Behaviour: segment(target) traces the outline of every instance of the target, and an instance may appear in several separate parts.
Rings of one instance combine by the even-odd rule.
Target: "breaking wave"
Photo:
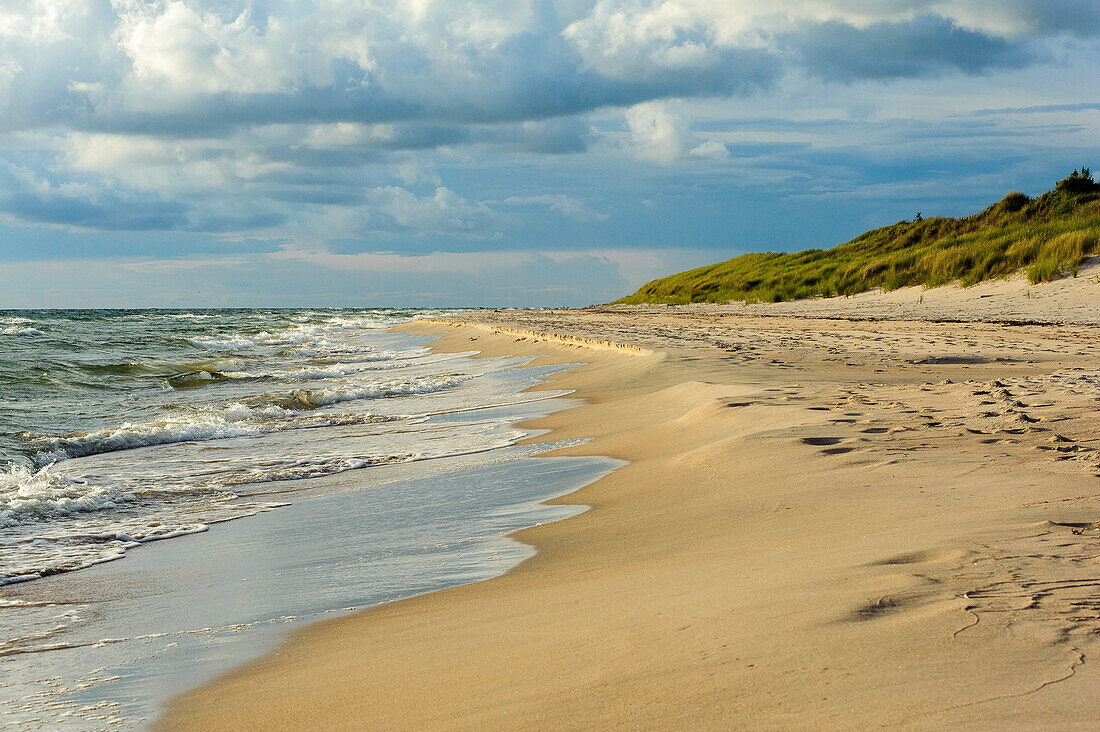
[[[365,468],[471,454],[512,444],[524,435],[499,415],[475,411],[530,400],[517,392],[535,382],[503,364],[468,359],[469,354],[436,354],[409,337],[387,334],[381,329],[416,315],[417,311],[239,311],[188,312],[132,311],[8,311],[0,316],[0,382],[19,385],[19,398],[0,406],[0,586],[116,559],[140,543],[204,531],[207,526],[285,505],[257,498],[301,490],[294,482]]]

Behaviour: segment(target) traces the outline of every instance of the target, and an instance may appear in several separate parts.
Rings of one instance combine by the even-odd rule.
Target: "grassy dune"
[[[1055,189],[1033,199],[1017,191],[979,213],[960,219],[939,217],[902,222],[867,232],[850,241],[827,250],[811,249],[794,253],[753,253],[652,281],[618,303],[667,303],[749,301],[775,302],[819,296],[850,295],[876,288],[889,290],[912,285],[932,287],[956,281],[963,287],[1023,270],[1032,283],[1047,281],[1066,273],[1075,274],[1083,258],[1100,250],[1100,188],[1086,168],[1059,182]]]

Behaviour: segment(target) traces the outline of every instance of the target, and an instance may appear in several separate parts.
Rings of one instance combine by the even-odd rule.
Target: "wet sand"
[[[160,725],[163,729],[258,728],[690,727],[861,728],[871,725],[1076,728],[1100,723],[1100,673],[1092,659],[1100,648],[1100,419],[1100,334],[1088,325],[823,319],[731,306],[711,312],[677,308],[481,312],[462,316],[468,322],[413,326],[438,336],[437,349],[543,356],[543,361],[587,363],[553,378],[553,387],[574,389],[588,403],[529,423],[552,431],[538,439],[595,438],[563,454],[610,456],[630,463],[558,502],[590,505],[582,515],[514,534],[539,553],[502,577],[406,600],[305,628],[279,650],[171,703]],[[1080,297],[1092,297],[1095,284],[1079,279]],[[967,320],[967,300],[960,297],[956,315]]]

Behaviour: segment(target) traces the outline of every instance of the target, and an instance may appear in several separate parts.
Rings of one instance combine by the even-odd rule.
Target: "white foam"
[[[251,349],[257,347],[259,344],[255,339],[241,336],[218,336],[216,337],[192,337],[187,340],[197,347],[209,350],[226,351]]]
[[[48,467],[35,471],[23,465],[17,465],[0,474],[0,528],[80,513],[111,509],[134,500],[134,494],[109,486],[92,486],[64,476],[54,475]]]
[[[374,421],[382,418],[371,415],[301,415],[302,410],[309,411],[350,401],[427,394],[451,388],[475,376],[464,374],[449,374],[440,376],[421,376],[410,379],[393,379],[316,389],[303,389],[281,394],[264,394],[248,402],[234,401],[220,406],[193,408],[185,413],[143,423],[127,423],[86,433],[59,435],[24,435],[24,439],[41,450],[33,459],[39,466],[65,459],[158,445],[257,436],[277,431]]]
[[[36,336],[43,336],[48,335],[43,331],[34,327],[24,326],[11,326],[0,330],[0,335],[19,336],[33,337]]]
[[[347,338],[359,336],[363,330],[375,330],[388,327],[408,319],[396,317],[361,316],[334,317],[322,324],[304,322],[287,329],[274,331],[266,330],[246,335],[242,334],[190,337],[189,342],[196,347],[218,351],[252,351],[269,352],[281,350],[288,350],[302,356],[330,356],[334,354],[368,354],[376,352],[371,347],[360,343],[350,343]]]
[[[39,465],[65,459],[161,444],[222,439],[262,434],[270,430],[253,417],[255,409],[241,405],[231,405],[225,412],[176,417],[144,423],[125,423],[117,427],[107,428],[74,436],[44,436],[33,440],[45,449],[34,458]],[[234,412],[243,413],[238,418]],[[281,411],[276,406],[270,409]]]
[[[343,386],[330,388],[295,390],[288,398],[279,398],[276,402],[281,406],[293,409],[311,409],[323,406],[329,406],[348,401],[428,394],[451,388],[475,377],[467,374],[449,374],[441,376],[425,376],[410,380],[392,380],[360,385]]]
[[[385,370],[395,368],[406,368],[413,364],[405,360],[419,354],[415,352],[384,351],[371,353],[369,357],[350,362],[341,362],[311,366],[302,366],[283,369],[239,371],[223,371],[223,375],[230,378],[270,378],[286,381],[296,381],[301,382],[340,379],[370,371]]]
[[[196,409],[186,414],[143,423],[130,423],[82,434],[25,436],[28,442],[40,447],[41,451],[33,458],[40,467],[66,459],[152,446],[258,436],[286,430],[387,421],[400,417],[385,417],[368,414],[355,415],[301,414],[297,410],[271,403],[253,403],[231,402],[221,407]],[[288,405],[299,404],[308,409],[309,396],[295,392],[279,400]]]

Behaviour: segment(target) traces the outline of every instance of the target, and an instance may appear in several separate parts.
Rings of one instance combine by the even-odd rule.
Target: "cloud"
[[[316,2],[203,3],[196,0],[36,1],[28,8],[0,10],[0,82],[10,88],[9,130],[58,125],[89,131],[170,135],[229,134],[230,129],[257,125],[422,122],[463,125],[531,122],[669,98],[742,95],[773,87],[795,62],[811,72],[838,79],[886,78],[1023,65],[1036,58],[1027,42],[1069,32],[1087,38],[1100,31],[1100,12],[1092,3],[1054,0],[903,2],[755,0],[733,3],[710,0],[600,0],[590,3],[464,1],[428,4],[414,0],[361,4],[331,0]]]
[[[868,79],[913,78],[936,76],[954,72],[976,74],[995,68],[1021,68],[1036,59],[1033,51],[1026,46],[980,32],[964,29],[951,20],[938,15],[921,15],[910,20],[874,23],[862,28],[840,21],[830,21],[814,24],[804,23],[796,30],[783,36],[785,44],[798,56],[810,74],[825,79],[848,82]]]
[[[462,198],[446,187],[438,187],[431,196],[418,196],[407,189],[395,185],[371,190],[367,196],[371,216],[366,225],[370,230],[402,230],[421,234],[426,233],[481,237],[495,233],[494,227],[499,226],[506,220],[483,203],[470,201]]]
[[[690,133],[685,120],[671,111],[666,104],[652,102],[637,105],[626,111],[625,118],[630,134],[630,150],[638,158],[650,160],[667,165],[676,162],[685,155],[690,141]]]
[[[120,13],[113,39],[129,58],[132,71],[128,83],[144,91],[171,89],[173,94],[184,96],[227,93],[244,94],[289,92],[301,85],[323,85],[331,82],[330,69],[325,64],[318,65],[305,48],[296,45],[294,35],[289,26],[277,18],[268,18],[264,32],[258,28],[247,9],[235,17],[225,18],[213,12],[200,13],[180,0],[172,0],[160,6],[131,4]]]
[[[520,152],[553,155],[586,152],[597,134],[587,121],[578,117],[565,117],[555,119],[526,121],[521,123],[477,127],[471,131],[467,143],[488,145]]]
[[[958,0],[947,6],[955,11],[952,17],[962,25],[1014,36],[1040,36],[1066,33],[1086,39],[1100,33],[1100,6],[1088,0]]]
[[[123,262],[118,265],[123,269],[140,274],[148,274],[168,272],[179,272],[212,268],[240,267],[248,264],[249,260],[243,257],[223,257],[221,258],[211,258],[169,259]]]
[[[385,0],[369,3],[334,0],[0,0],[0,228],[8,224],[0,249],[9,262],[19,248],[57,252],[77,239],[101,256],[114,256],[123,239],[134,257],[127,275],[159,276],[201,250],[211,262],[247,238],[271,248],[281,241],[303,241],[317,254],[392,256],[457,254],[476,248],[539,252],[561,267],[547,252],[582,244],[596,251],[730,240],[729,227],[756,216],[749,203],[798,192],[835,196],[919,196],[949,176],[972,181],[971,168],[993,169],[1010,188],[1014,177],[1046,181],[1064,158],[1079,166],[1096,147],[1095,82],[1100,5],[1082,0]],[[753,242],[791,241],[786,213],[782,225],[750,229]],[[605,275],[616,261],[603,254],[588,264]],[[580,259],[558,273],[582,280]],[[464,259],[488,267],[509,259]]]
[[[623,145],[626,153],[634,157],[668,166],[682,161],[687,158],[697,159],[724,160],[730,156],[725,144],[715,139],[700,139],[693,131],[689,120],[667,103],[649,102],[626,109],[624,117],[629,134]]]
[[[974,116],[987,116],[1013,114],[1044,114],[1062,112],[1087,112],[1100,110],[1100,102],[1079,102],[1081,103],[1033,105],[1024,107],[1006,107],[994,109],[982,109],[969,113]]]
[[[557,211],[567,217],[580,222],[600,221],[608,219],[608,215],[595,212],[589,208],[578,198],[564,194],[543,194],[531,196],[512,196],[503,200],[502,204],[515,206],[534,205],[541,205]]]
[[[688,154],[693,157],[706,159],[723,160],[727,159],[730,155],[728,148],[723,144],[715,140],[707,140],[691,149]]]

